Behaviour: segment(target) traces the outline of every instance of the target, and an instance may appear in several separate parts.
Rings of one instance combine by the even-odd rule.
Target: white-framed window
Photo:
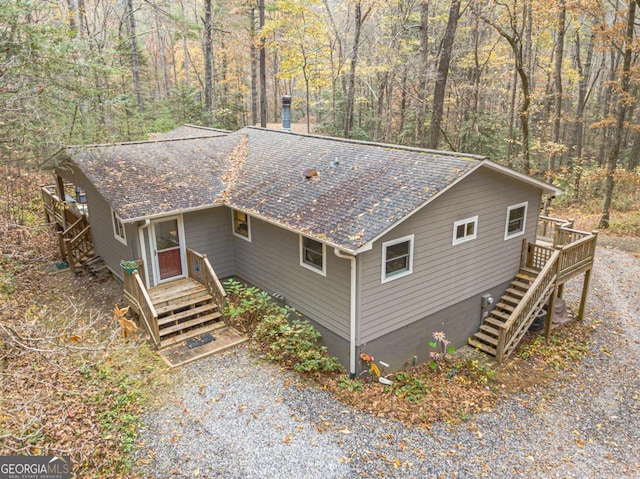
[[[406,276],[412,273],[413,261],[414,235],[411,235],[382,243],[382,261],[381,282],[384,283]]]
[[[127,245],[126,233],[124,224],[120,218],[114,210],[111,210],[112,221],[114,236],[116,239],[125,245]]]
[[[310,238],[304,236],[300,236],[300,265],[326,277],[326,246],[325,244]]]
[[[466,219],[454,222],[453,231],[453,237],[452,244],[455,245],[469,241],[474,239],[477,237],[478,221],[478,216],[474,216]]]
[[[508,207],[507,210],[504,240],[523,235],[525,231],[527,210],[528,202],[524,202]]]
[[[250,216],[247,214],[237,210],[232,210],[233,234],[247,241],[251,242]]]

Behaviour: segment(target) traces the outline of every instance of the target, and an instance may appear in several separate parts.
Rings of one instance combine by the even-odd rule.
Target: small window
[[[413,254],[413,247],[414,235],[409,236],[382,243],[382,275],[381,282],[383,283],[403,277],[412,273]]]
[[[232,210],[233,218],[233,231],[235,235],[244,239],[251,242],[250,218],[247,214],[237,210]]]
[[[318,273],[326,276],[326,263],[325,244],[307,237],[301,236],[300,244],[301,260],[301,265]]]
[[[114,236],[117,240],[126,245],[127,244],[125,227],[122,221],[119,216],[114,212],[116,211],[111,210],[112,214],[112,222],[113,226]]]
[[[474,216],[460,221],[454,222],[453,233],[453,240],[452,244],[455,245],[469,241],[475,239],[477,236],[477,232],[478,216]]]
[[[522,235],[525,231],[527,206],[529,203],[526,202],[511,206],[507,210],[507,214],[505,232],[505,240],[514,237]]]

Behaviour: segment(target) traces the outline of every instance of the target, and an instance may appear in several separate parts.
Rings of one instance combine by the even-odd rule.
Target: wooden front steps
[[[497,349],[499,333],[499,327],[507,321],[510,316],[527,292],[530,286],[536,279],[535,273],[525,270],[521,270],[516,276],[499,301],[494,308],[484,320],[479,331],[475,333],[473,337],[467,341],[470,346],[493,356],[497,356]]]
[[[226,325],[222,319],[222,313],[213,298],[202,284],[189,278],[185,278],[156,286],[149,289],[149,296],[158,315],[158,325],[160,340],[159,350],[165,349],[179,344],[207,333],[218,334]]]

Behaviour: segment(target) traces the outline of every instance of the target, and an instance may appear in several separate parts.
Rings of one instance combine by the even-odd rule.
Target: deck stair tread
[[[177,301],[172,301],[167,304],[167,301],[162,301],[163,306],[154,306],[159,317],[180,309],[188,308],[199,303],[208,302],[213,301],[213,297],[207,292],[199,292],[194,294],[188,294],[184,295]]]
[[[480,331],[484,334],[495,336],[497,338],[499,334],[499,330],[497,328],[487,324],[484,324],[480,326]]]
[[[472,347],[478,349],[487,353],[493,356],[497,355],[497,350],[496,348],[489,345],[480,341],[478,341],[472,338],[468,339],[468,344]]]
[[[496,308],[499,308],[509,312],[513,312],[515,308],[514,306],[503,302],[500,302],[496,304]]]
[[[513,288],[509,288],[505,291],[510,295],[516,297],[522,298],[525,294],[525,291],[520,290]]]
[[[511,287],[515,289],[516,288],[520,288],[526,292],[531,284],[515,280],[511,282]]]
[[[495,316],[495,317],[503,319],[504,321],[508,320],[510,315],[506,313],[499,311],[493,310],[491,313],[491,315]]]
[[[521,297],[516,297],[509,295],[505,295],[501,297],[500,301],[503,303],[510,303],[515,306],[516,306],[520,303]]]
[[[174,336],[161,340],[160,345],[160,349],[165,348],[179,343],[186,340],[200,335],[209,332],[213,332],[221,329],[227,327],[223,322],[219,322],[204,326],[199,328],[195,328],[185,332],[179,335]]]
[[[474,338],[477,340],[481,340],[483,342],[491,345],[496,348],[498,342],[498,338],[490,336],[481,332],[478,332],[474,334]]]
[[[208,303],[203,305],[188,309],[184,311],[177,313],[169,315],[163,317],[158,319],[158,325],[161,327],[166,324],[169,324],[178,321],[204,313],[210,312],[217,309],[217,306],[213,303]]]
[[[220,312],[212,312],[212,313],[202,316],[197,317],[174,325],[162,328],[159,331],[161,337],[180,331],[185,330],[191,327],[217,320],[222,316]]]
[[[530,274],[529,274],[521,272],[516,274],[516,278],[532,283],[534,280],[535,282],[536,277]]]
[[[485,319],[485,323],[492,325],[496,327],[499,327],[504,324],[505,321],[504,321],[500,319],[490,316],[486,318]]]

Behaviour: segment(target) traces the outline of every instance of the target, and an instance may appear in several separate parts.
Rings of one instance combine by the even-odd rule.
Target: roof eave
[[[536,179],[524,174],[503,166],[488,159],[484,159],[480,165],[488,168],[506,175],[520,180],[542,189],[544,194],[555,196],[561,195],[565,193],[564,190],[543,181]]]

